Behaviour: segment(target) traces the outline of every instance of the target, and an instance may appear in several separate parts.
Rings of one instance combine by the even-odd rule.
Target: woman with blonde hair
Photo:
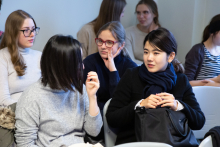
[[[23,91],[30,85],[35,82],[39,79],[41,75],[40,64],[41,52],[30,49],[33,45],[35,37],[38,33],[40,28],[36,25],[35,21],[31,15],[26,12],[22,10],[18,10],[11,13],[6,20],[4,36],[3,37],[0,46],[0,70],[1,68],[0,77],[0,105],[9,105],[17,102]]]
[[[98,50],[97,46],[95,42],[96,35],[101,27],[105,24],[112,21],[120,21],[121,17],[125,16],[124,15],[124,8],[126,4],[126,1],[124,0],[103,0],[100,9],[99,14],[96,19],[95,19],[82,27],[77,34],[77,38],[81,43],[83,47],[83,59],[87,57],[89,55],[98,52]]]

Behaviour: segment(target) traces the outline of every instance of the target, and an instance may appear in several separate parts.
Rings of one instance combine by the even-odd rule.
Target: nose
[[[153,55],[150,53],[149,52],[147,59],[148,61],[152,61],[153,59]]]
[[[32,30],[30,36],[35,36],[35,32],[33,31]]]
[[[106,48],[106,46],[104,42],[101,47],[102,48]]]

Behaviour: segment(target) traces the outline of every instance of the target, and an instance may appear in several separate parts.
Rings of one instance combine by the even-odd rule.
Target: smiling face
[[[35,33],[34,35],[33,31],[29,37],[25,37],[22,31],[20,31],[18,39],[18,46],[22,48],[28,48],[33,46],[33,44],[35,37]],[[32,19],[30,18],[26,18],[28,19],[25,19],[23,24],[20,30],[33,30],[35,27],[35,25]]]
[[[108,58],[108,50],[112,50],[112,55],[114,55],[117,51],[119,47],[119,43],[114,43],[114,45],[110,48],[106,47],[105,43],[104,43],[100,46],[98,46],[98,50],[101,57],[104,59]],[[98,38],[104,41],[110,40],[111,41],[116,42],[117,40],[113,37],[112,33],[108,30],[104,30],[99,34]]]
[[[143,57],[145,66],[147,67],[148,71],[152,73],[164,71],[166,70],[168,63],[172,62],[173,58],[174,60],[175,54],[173,51],[168,57],[167,53],[156,47],[151,46],[148,41],[147,41],[144,48],[144,53]]]
[[[140,25],[143,26],[148,26],[152,23],[155,16],[151,10],[148,6],[144,4],[139,4],[141,5],[138,5],[136,10],[137,18],[139,22]]]

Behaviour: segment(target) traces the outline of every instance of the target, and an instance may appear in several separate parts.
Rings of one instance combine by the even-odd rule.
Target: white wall
[[[3,0],[3,3],[0,18],[0,30],[4,30],[4,26],[6,19],[11,12],[21,8],[31,14],[34,18],[37,24],[41,29],[33,47],[33,49],[42,50],[47,41],[52,35],[57,34],[71,35],[76,38],[76,34],[81,27],[85,24],[91,21],[97,17],[102,0],[43,0]],[[212,17],[220,12],[219,5],[220,7],[220,0],[154,0],[157,2],[159,11],[159,19],[162,26],[170,30],[174,35],[178,43],[178,59],[184,63],[186,54],[194,44],[198,43],[201,41],[203,29],[208,23]],[[125,8],[125,15],[121,21],[124,27],[128,27],[137,23],[136,17],[134,13],[135,11],[135,7],[139,0],[126,0],[127,4]]]

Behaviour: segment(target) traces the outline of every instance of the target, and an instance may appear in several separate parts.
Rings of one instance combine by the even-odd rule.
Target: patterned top
[[[198,75],[197,80],[201,80],[209,78],[212,78],[219,75],[220,73],[220,55],[218,56],[211,55],[209,51],[207,50],[205,46],[204,47],[204,58],[201,69]]]

